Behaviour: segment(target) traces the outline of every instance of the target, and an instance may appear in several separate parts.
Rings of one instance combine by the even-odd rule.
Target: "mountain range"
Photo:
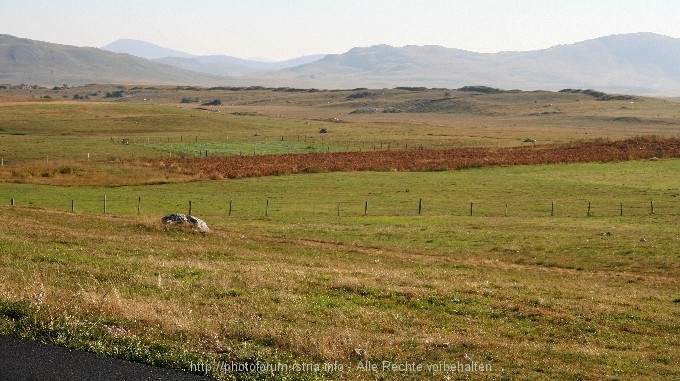
[[[602,91],[641,94],[680,94],[680,39],[649,33],[638,33],[604,37],[569,45],[563,45],[535,51],[486,54],[435,46],[408,46],[400,48],[384,45],[352,49],[344,54],[330,55],[316,62],[249,79],[249,83],[277,85],[294,82],[299,86],[323,88],[331,84],[339,88],[414,86],[456,88],[468,85],[487,85],[500,88],[530,90],[534,89],[557,90],[568,88],[594,88]]]
[[[195,56],[136,40],[119,40],[100,49],[76,47],[22,39],[0,34],[0,82],[46,85],[100,83],[205,85],[220,86],[253,86],[317,88],[389,88],[401,86],[456,88],[469,85],[485,85],[499,88],[529,90],[558,90],[566,88],[591,88],[603,91],[647,95],[680,95],[680,39],[651,33],[635,33],[602,37],[573,44],[523,52],[480,53],[438,46],[416,46],[394,47],[387,45],[354,48],[342,54],[309,56],[282,62],[268,62],[225,56]]]
[[[102,47],[103,50],[119,53],[125,53],[182,69],[187,70],[223,76],[240,76],[251,73],[275,71],[314,62],[326,56],[324,54],[305,56],[283,61],[269,61],[245,59],[223,55],[194,56],[188,53],[166,48],[143,41],[127,39],[122,39]]]
[[[120,39],[102,47],[101,49],[116,53],[124,53],[151,60],[168,57],[186,58],[189,59],[194,57],[194,55],[176,50],[167,48],[147,42],[133,39]]]

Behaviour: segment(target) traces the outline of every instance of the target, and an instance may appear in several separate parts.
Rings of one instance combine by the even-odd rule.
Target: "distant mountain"
[[[21,83],[46,86],[65,85],[82,85],[90,83],[158,84],[183,84],[208,85],[225,84],[225,78],[183,70],[126,54],[114,53],[94,48],[86,48],[42,42],[5,35],[0,35],[0,83]]]
[[[519,71],[521,67],[527,72],[520,85],[525,86],[529,83],[541,81],[548,85],[547,89],[554,89],[558,87],[592,87],[612,92],[647,93],[680,93],[680,39],[649,33],[615,35],[594,39],[571,45],[563,45],[537,51],[517,53],[502,53],[498,55],[499,64],[506,63],[502,69]]]
[[[294,59],[283,61],[261,61],[249,60],[221,55],[216,56],[199,56],[191,58],[168,57],[155,59],[155,61],[179,68],[189,70],[211,74],[225,76],[240,76],[251,73],[274,71],[297,66],[317,61],[326,56],[324,55],[314,55],[299,57]]]
[[[151,60],[181,69],[222,76],[240,76],[251,73],[274,71],[297,66],[313,62],[323,58],[324,54],[305,56],[283,61],[277,61],[244,59],[223,55],[216,55],[196,56],[183,52],[167,48],[143,41],[126,39],[121,39],[102,47],[102,49],[119,53],[124,53]]]
[[[455,88],[470,85],[486,85],[508,89],[534,89],[557,90],[568,88],[593,88],[604,91],[640,94],[680,95],[680,39],[649,33],[636,33],[603,37],[574,44],[557,46],[542,50],[523,52],[504,52],[492,54],[479,53],[436,46],[408,46],[400,48],[384,45],[353,49],[343,54],[329,55],[316,62],[267,74],[239,79],[235,82],[261,85],[327,88],[335,88],[417,86]]]
[[[540,50],[524,52],[479,53],[436,46],[417,46],[395,47],[384,45],[354,48],[345,53],[323,56],[312,56],[284,62],[261,62],[221,56],[158,58],[154,61],[92,48],[81,48],[22,39],[0,34],[0,83],[22,83],[43,85],[101,83],[208,85],[289,87],[338,89],[363,87],[388,88],[403,86],[454,88],[471,85],[485,85],[498,88],[529,90],[559,90],[567,88],[595,89],[608,92],[647,95],[680,96],[680,39],[649,33],[636,33],[603,37],[569,45],[562,45]]]
[[[135,56],[152,60],[167,57],[192,58],[194,56],[188,53],[183,52],[167,48],[143,41],[130,39],[119,39],[103,47],[100,49],[118,53],[126,53]]]

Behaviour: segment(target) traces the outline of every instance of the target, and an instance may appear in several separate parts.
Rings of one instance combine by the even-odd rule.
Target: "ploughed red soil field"
[[[518,147],[500,148],[477,147],[440,150],[391,150],[352,152],[291,154],[194,158],[172,158],[150,159],[143,162],[145,166],[174,170],[201,178],[237,178],[288,174],[342,171],[432,171],[490,166],[529,165],[559,163],[604,162],[659,158],[680,158],[680,138],[646,138],[612,141],[599,140],[550,145],[530,145]]]

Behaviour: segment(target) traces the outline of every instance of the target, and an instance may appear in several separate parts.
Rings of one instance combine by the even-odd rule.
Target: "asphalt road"
[[[67,380],[78,381],[82,380],[95,381],[141,380],[186,381],[206,381],[212,379],[183,372],[154,367],[147,365],[105,357],[91,353],[0,336],[0,381],[48,381]]]

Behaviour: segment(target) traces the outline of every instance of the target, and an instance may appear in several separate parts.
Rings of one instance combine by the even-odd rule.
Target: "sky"
[[[407,45],[436,45],[485,53],[542,49],[561,44],[569,44],[613,34],[649,32],[680,38],[680,1],[676,0],[351,0],[24,0],[1,0],[0,5],[0,33],[47,42],[79,46],[100,47],[122,38],[141,40],[196,55],[227,55],[236,57],[281,60],[307,55],[343,53],[352,48],[384,44],[400,47]]]

